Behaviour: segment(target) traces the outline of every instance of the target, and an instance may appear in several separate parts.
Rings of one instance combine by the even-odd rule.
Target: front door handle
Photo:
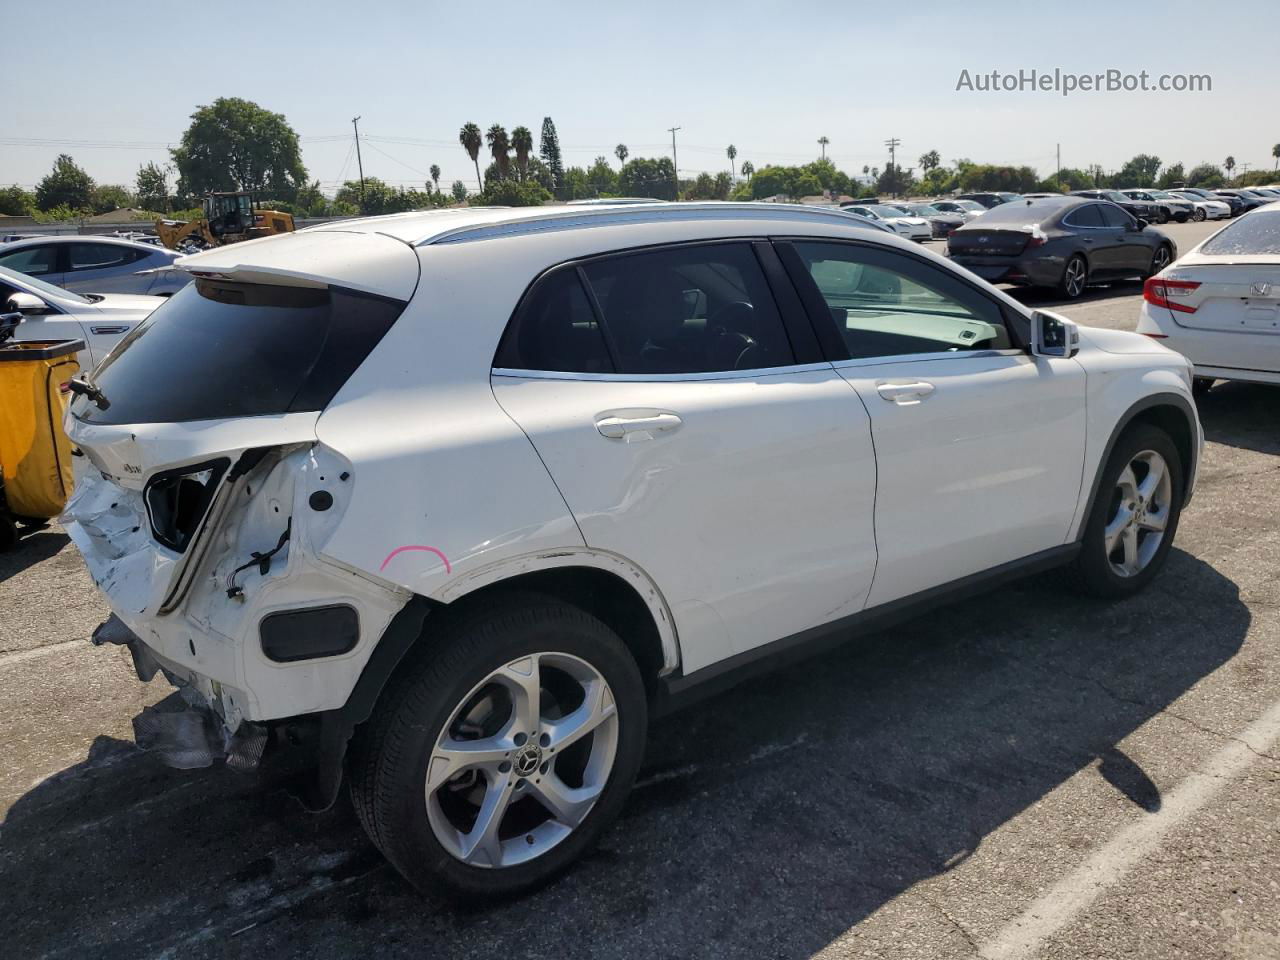
[[[933,384],[923,381],[914,381],[910,382],[887,382],[877,384],[876,390],[883,399],[902,405],[912,405],[917,404],[932,394],[935,389]]]
[[[596,420],[596,428],[602,436],[611,439],[619,439],[628,442],[654,439],[655,435],[672,431],[683,423],[678,415],[668,412],[655,412],[632,416],[605,415]]]

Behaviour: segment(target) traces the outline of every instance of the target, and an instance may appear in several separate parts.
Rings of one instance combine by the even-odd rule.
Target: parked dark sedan
[[[1229,189],[1223,187],[1215,192],[1223,198],[1234,197],[1244,204],[1243,213],[1259,207],[1274,201],[1272,199],[1248,189],[1238,188]]]
[[[1056,288],[1066,300],[1079,298],[1090,283],[1129,278],[1146,278],[1162,270],[1177,257],[1176,243],[1164,233],[1148,226],[1112,202],[1080,197],[1033,199],[999,206],[955,231],[948,240],[949,258],[990,282]]]
[[[974,201],[989,209],[1011,202],[1022,199],[1020,194],[1008,192],[980,192],[976,193],[968,193],[959,195],[956,199]]]
[[[1074,190],[1070,195],[1099,200],[1107,200],[1119,205],[1134,217],[1150,223],[1160,223],[1167,222],[1168,217],[1159,205],[1146,201],[1134,199],[1117,190],[1103,189]]]
[[[960,214],[942,211],[930,204],[918,202],[895,202],[888,204],[901,210],[908,215],[923,218],[929,221],[933,239],[945,239],[956,229],[966,223],[968,218]]]

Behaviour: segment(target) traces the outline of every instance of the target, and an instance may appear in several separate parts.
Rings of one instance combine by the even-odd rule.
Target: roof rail
[[[793,204],[710,202],[706,203],[649,203],[614,206],[562,208],[506,221],[460,225],[420,239],[415,245],[424,246],[601,226],[678,221],[711,221],[728,219],[762,221],[792,221],[805,218],[833,220],[845,225],[884,230],[882,226],[864,217],[840,209]]]

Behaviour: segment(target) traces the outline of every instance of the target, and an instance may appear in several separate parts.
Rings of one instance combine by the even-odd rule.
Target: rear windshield
[[[1268,255],[1280,254],[1280,213],[1259,211],[1248,214],[1231,223],[1201,247],[1201,252],[1208,255]]]
[[[86,422],[113,424],[180,422],[322,410],[400,315],[404,303],[340,288],[322,289],[239,283],[197,279],[160,306],[113,350],[90,377],[110,403],[105,411],[82,395],[73,400],[72,413]]]

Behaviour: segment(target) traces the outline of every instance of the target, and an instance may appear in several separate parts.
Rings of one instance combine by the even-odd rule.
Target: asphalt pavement
[[[1077,597],[1052,574],[1010,585],[746,685],[655,724],[643,772],[623,817],[586,860],[554,885],[516,901],[463,909],[419,896],[378,856],[345,803],[322,815],[306,814],[269,776],[168,769],[132,745],[130,718],[170,693],[163,680],[139,684],[122,649],[90,647],[86,637],[106,613],[65,534],[51,527],[0,558],[0,944],[10,957],[204,958],[513,957],[1074,958],[1280,958],[1280,514],[1280,390],[1231,384],[1217,387],[1200,405],[1208,441],[1199,484],[1165,571],[1144,595],[1111,606]],[[1097,289],[1071,307],[1036,292],[1017,295],[1086,323],[1131,330],[1138,312],[1139,283]],[[1207,225],[1167,227],[1185,251]]]

